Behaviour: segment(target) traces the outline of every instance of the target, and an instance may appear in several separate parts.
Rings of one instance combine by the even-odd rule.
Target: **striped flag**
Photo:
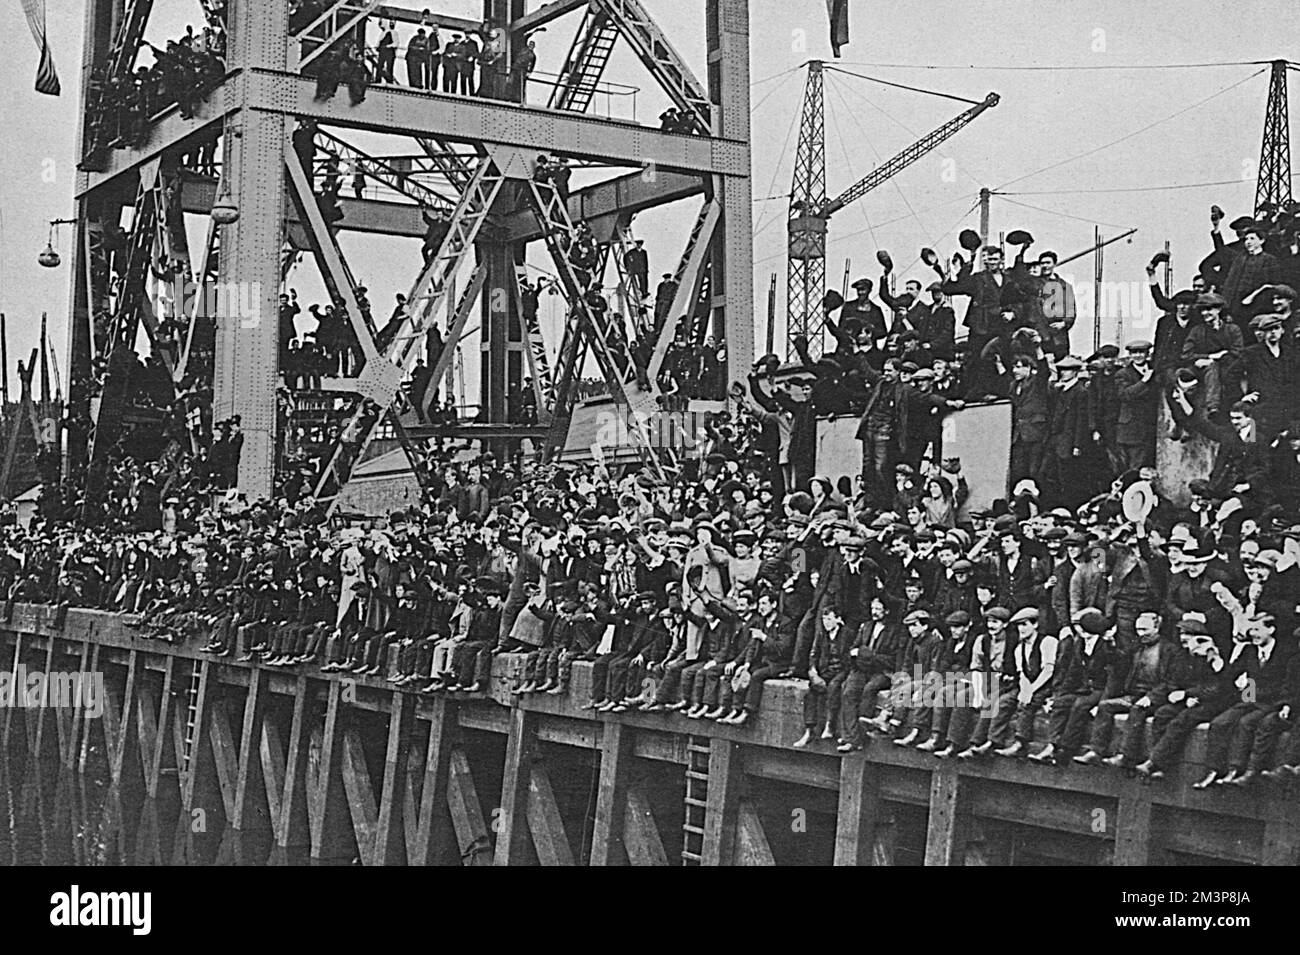
[[[830,22],[830,41],[834,56],[839,59],[841,48],[849,43],[849,25],[848,14],[849,0],[827,0],[827,5]]]
[[[41,52],[40,60],[35,85],[36,91],[43,94],[56,96],[60,94],[61,87],[46,35],[45,0],[21,0],[24,11],[32,33]]]

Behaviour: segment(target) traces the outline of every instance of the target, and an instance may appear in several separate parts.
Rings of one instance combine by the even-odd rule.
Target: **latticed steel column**
[[[1287,81],[1289,65],[1284,59],[1272,62],[1269,92],[1259,166],[1255,207],[1257,211],[1265,202],[1277,206],[1292,199]]]

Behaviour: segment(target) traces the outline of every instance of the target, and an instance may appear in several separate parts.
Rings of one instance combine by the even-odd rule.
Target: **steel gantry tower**
[[[1288,97],[1287,81],[1290,64],[1285,60],[1278,60],[1271,63],[1269,91],[1259,165],[1255,209],[1271,204],[1276,208],[1292,198]]]
[[[148,118],[145,134],[113,141],[101,98],[133,70],[151,10],[151,0],[88,0],[70,340],[71,382],[67,468],[93,501],[112,462],[123,453],[166,460],[184,440],[159,438],[163,408],[211,392],[211,411],[194,412],[188,441],[195,449],[211,437],[212,421],[240,416],[243,436],[237,487],[251,500],[274,494],[285,432],[307,401],[288,396],[280,375],[279,296],[296,261],[311,260],[355,339],[357,353],[346,375],[325,375],[313,400],[335,410],[311,489],[326,498],[337,494],[381,427],[401,441],[420,476],[423,447],[409,378],[433,324],[446,317],[448,340],[432,370],[433,388],[441,384],[472,315],[482,331],[480,425],[508,435],[507,396],[531,373],[539,399],[539,431],[550,449],[562,444],[577,378],[589,353],[618,404],[636,420],[661,409],[658,372],[683,319],[695,335],[725,335],[730,381],[743,374],[753,361],[748,30],[747,0],[707,0],[707,75],[700,81],[638,0],[484,0],[482,22],[362,0],[340,0],[308,22],[291,20],[289,0],[232,0],[203,7],[226,35],[224,73],[192,110],[162,103]],[[572,13],[581,21],[554,89],[530,90],[523,101],[375,84],[354,104],[345,87],[330,99],[316,97],[316,73],[351,45],[373,51],[380,19],[494,36],[500,42],[504,75],[534,31]],[[569,253],[579,223],[589,227],[622,298],[635,302],[651,290],[633,290],[621,264],[632,217],[641,211],[679,200],[700,205],[675,274],[679,290],[648,362],[634,367],[626,308],[591,309]],[[345,232],[427,239],[427,211],[448,213],[444,236],[406,286],[406,309],[383,335],[337,238]],[[627,45],[679,112],[694,118],[694,133],[679,133],[587,112],[615,43]],[[532,243],[545,243],[568,308],[565,335],[554,371],[522,312],[517,273]],[[539,153],[616,172],[567,196],[533,177]],[[319,165],[360,166],[383,199],[362,195],[322,203]],[[417,156],[394,159],[369,154],[358,142],[376,134],[405,138]],[[188,247],[184,215],[211,215],[202,249]],[[148,335],[153,358],[141,367],[134,345]],[[634,435],[653,468],[672,467]],[[142,402],[142,375],[154,400]]]

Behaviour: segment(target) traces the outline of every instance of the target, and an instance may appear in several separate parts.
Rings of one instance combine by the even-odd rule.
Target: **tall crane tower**
[[[793,339],[800,334],[808,337],[812,354],[820,353],[823,328],[821,300],[825,290],[825,252],[830,217],[923,157],[1000,101],[997,93],[990,93],[980,102],[971,101],[971,107],[901,151],[836,197],[827,199],[824,142],[823,61],[809,61],[788,217],[788,350],[793,353]]]
[[[1290,64],[1285,60],[1275,60],[1271,66],[1269,91],[1259,165],[1255,206],[1256,210],[1268,202],[1276,206],[1292,199],[1287,81]]]

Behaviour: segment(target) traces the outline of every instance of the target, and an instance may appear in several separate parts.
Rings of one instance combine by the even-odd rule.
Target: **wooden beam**
[[[962,861],[958,836],[958,804],[961,782],[955,767],[951,763],[933,772],[931,780],[930,796],[924,862],[928,866],[945,866],[960,865]]]
[[[1114,866],[1132,866],[1149,864],[1151,848],[1151,817],[1152,813],[1151,788],[1136,780],[1129,780],[1121,793],[1117,810],[1114,859]]]
[[[735,854],[737,819],[743,773],[739,746],[727,740],[712,738],[710,750],[702,857],[702,864],[706,866],[723,866],[733,864]]]
[[[737,832],[737,864],[744,866],[775,866],[776,862],[762,826],[761,820],[750,799],[741,798],[738,805]]]
[[[833,863],[837,866],[863,866],[871,864],[875,831],[883,810],[880,795],[880,767],[869,764],[863,755],[859,752],[843,757],[840,769],[839,801]]]
[[[356,726],[348,726],[342,730],[341,751],[341,776],[359,856],[364,865],[372,863],[378,820],[378,809],[360,732]]]
[[[341,696],[340,682],[329,681],[325,721],[321,734],[317,779],[309,794],[309,820],[311,828],[311,855],[314,860],[339,862],[349,861],[354,855],[358,842],[347,823],[347,800],[344,794],[341,768],[343,744],[343,727],[340,720]]]
[[[530,767],[527,810],[527,822],[539,863],[544,866],[574,866],[574,859],[565,828],[562,815],[558,807],[545,763],[535,760]]]
[[[525,831],[531,776],[531,766],[536,754],[535,715],[516,704],[511,711],[509,731],[503,773],[503,785],[494,861],[497,866],[520,864],[528,857],[528,845]]]
[[[227,702],[222,696],[212,700],[210,719],[210,736],[214,764],[226,818],[232,825],[236,816],[236,800],[238,769],[238,756],[237,747],[230,723]]]
[[[594,866],[621,865],[629,856],[624,844],[626,837],[622,829],[627,811],[627,794],[633,734],[630,728],[611,720],[603,723],[597,802],[593,830],[590,864]]]
[[[432,701],[428,709],[429,732],[425,755],[423,782],[419,789],[418,812],[412,812],[406,828],[411,833],[410,822],[414,822],[414,841],[408,840],[407,853],[411,865],[421,866],[429,864],[430,851],[435,830],[435,821],[441,822],[449,802],[448,785],[452,745],[450,733],[454,728],[454,712],[449,719],[446,696],[439,694]],[[408,792],[413,794],[415,790],[408,784]]]
[[[308,805],[312,797],[308,789],[308,759],[311,730],[309,723],[307,681],[305,674],[300,674],[295,695],[288,748],[285,760],[284,782],[279,805],[280,811],[275,829],[277,845],[285,848],[307,846],[311,843]],[[264,760],[264,771],[267,764]]]
[[[270,828],[270,803],[266,795],[267,788],[262,759],[262,727],[266,714],[269,692],[265,690],[264,670],[258,668],[251,672],[241,721],[235,779],[234,811],[231,823],[233,828],[243,831],[266,830]]]
[[[492,845],[489,829],[485,820],[468,758],[463,749],[457,747],[451,750],[448,770],[447,801],[461,854],[463,864],[469,866],[487,866],[493,864]]]
[[[410,756],[411,737],[414,726],[414,698],[406,692],[394,692],[390,698],[387,744],[379,810],[371,857],[369,865],[403,865],[406,860],[405,832],[403,821],[408,764]]]
[[[668,858],[653,815],[651,802],[643,784],[635,782],[628,786],[624,804],[623,841],[629,863],[634,866],[668,866]]]

